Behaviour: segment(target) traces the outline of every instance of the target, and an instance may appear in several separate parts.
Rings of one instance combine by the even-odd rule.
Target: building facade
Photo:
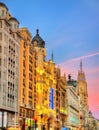
[[[67,124],[67,99],[66,84],[66,77],[65,73],[64,76],[61,76],[61,72],[60,68],[57,68],[56,73],[56,78],[57,82],[56,87],[56,128],[57,130],[64,129],[66,128]]]
[[[33,122],[34,122],[33,118],[34,114],[34,98],[35,100],[34,96],[35,94],[34,90],[35,92],[34,85],[35,87],[34,80],[34,65],[35,61],[33,47],[32,42],[31,44],[32,38],[31,33],[29,32],[27,28],[24,27],[24,28],[19,29],[20,37],[21,35],[20,44],[20,82],[19,89],[20,87],[19,96],[20,94],[19,99],[19,122],[20,126],[22,129],[23,130],[26,128],[24,127],[33,127]],[[29,125],[30,124],[32,125]]]
[[[96,122],[97,130],[99,130],[99,120],[96,120]]]
[[[19,112],[19,124],[23,130],[30,127],[30,129],[34,128],[43,129],[47,129],[47,130],[56,128],[56,129],[60,128],[61,130],[62,126],[66,126],[66,120],[65,120],[67,116],[66,103],[66,77],[65,75],[62,77],[59,72],[54,62],[53,61],[53,55],[51,60],[46,61],[46,51],[45,44],[44,40],[40,37],[38,28],[36,31],[36,35],[35,35],[32,40],[32,37],[30,33],[27,28],[22,28],[18,31],[21,37],[20,42],[20,87],[19,85],[20,90],[19,105],[20,103]],[[57,126],[57,122],[58,120],[59,124]],[[59,92],[55,91],[59,89]],[[59,95],[55,94],[59,93]]]
[[[93,116],[91,111],[89,111],[88,115],[86,128],[92,130],[97,130],[97,121]]]
[[[13,126],[15,130],[18,124],[21,130],[29,129],[30,130],[34,129],[43,130],[68,130],[68,128],[75,130],[79,129],[81,130],[96,129],[96,122],[94,118],[88,108],[88,101],[87,84],[84,73],[82,69],[82,62],[80,62],[80,69],[78,73],[77,81],[71,79],[70,75],[68,81],[66,81],[66,75],[61,76],[61,72],[60,68],[57,68],[53,60],[53,53],[52,55],[52,59],[46,61],[46,54],[45,41],[40,37],[38,28],[36,31],[36,35],[32,38],[32,35],[26,27],[19,29],[19,24],[18,20],[14,17],[12,17],[6,5],[0,2],[0,129],[1,129]]]
[[[20,53],[19,51],[20,47],[19,40],[20,42],[20,37],[18,31],[19,27],[19,23],[17,19],[11,16],[7,7],[2,3],[0,3],[0,127],[8,127],[12,125],[16,125],[18,122],[18,103],[19,79],[19,60]]]
[[[80,63],[80,70],[78,71],[77,84],[77,92],[78,90],[77,94],[78,93],[80,104],[79,102],[80,108],[80,112],[79,110],[80,116],[79,115],[80,118],[80,124],[82,128],[82,129],[86,129],[85,128],[87,124],[87,119],[89,110],[88,105],[88,98],[87,87],[87,83],[85,77],[85,75],[82,69],[82,60]]]
[[[68,105],[67,103],[68,107],[68,113],[67,124],[68,128],[72,128],[70,129],[75,130],[79,128],[79,101],[76,89],[75,82],[76,81],[72,80],[70,74],[69,76],[69,80],[68,78],[66,89],[67,87],[67,93]]]
[[[54,129],[55,125],[56,107],[56,101],[55,103],[56,95],[56,81],[55,74],[56,66],[53,62],[52,60],[46,61],[46,54],[45,43],[42,38],[41,38],[39,34],[39,30],[37,28],[36,33],[37,34],[33,37],[32,42],[34,48],[35,54],[35,77],[36,87],[35,85],[36,93],[36,98],[35,111],[35,115],[34,115],[37,119],[37,127],[39,130],[44,129]]]

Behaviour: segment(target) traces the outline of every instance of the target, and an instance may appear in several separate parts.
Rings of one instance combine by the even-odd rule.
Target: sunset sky
[[[44,39],[46,43],[47,55],[47,59],[51,59],[52,50],[54,54],[54,62],[61,68],[62,74],[65,73],[68,75],[69,73],[73,76],[71,77],[76,79],[78,73],[80,61],[82,58],[83,67],[83,71],[85,72],[88,88],[88,96],[89,108],[92,112],[95,117],[99,119],[99,0],[0,0],[2,2],[4,2],[9,9],[9,11],[12,15],[13,16],[17,18],[20,23],[20,27],[27,27],[33,36],[34,36],[36,32],[35,32],[38,27],[40,36]]]

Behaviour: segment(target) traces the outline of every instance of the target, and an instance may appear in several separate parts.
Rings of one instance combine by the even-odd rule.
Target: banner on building
[[[50,91],[50,103],[49,101],[50,105],[49,103],[51,109],[54,109],[54,90],[51,86]]]

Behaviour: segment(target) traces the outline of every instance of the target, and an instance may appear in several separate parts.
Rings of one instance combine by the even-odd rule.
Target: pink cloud
[[[95,52],[95,53],[90,54],[76,58],[71,59],[62,63],[58,64],[61,66],[63,66],[67,64],[73,62],[71,63],[75,62],[80,61],[80,60],[88,58],[93,57],[97,55],[99,55],[99,52]]]

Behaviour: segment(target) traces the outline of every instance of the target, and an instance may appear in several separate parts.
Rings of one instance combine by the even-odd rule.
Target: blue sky
[[[51,58],[51,54],[53,50],[54,54],[54,60],[56,64],[60,64],[60,66],[64,63],[68,63],[68,60],[71,60],[77,58],[82,58],[84,55],[89,57],[83,58],[84,67],[86,71],[86,76],[88,84],[92,83],[90,82],[90,77],[93,77],[91,80],[93,79],[93,84],[95,80],[96,80],[98,87],[99,85],[99,81],[98,83],[99,77],[99,46],[99,0],[27,0],[0,0],[5,3],[9,9],[9,11],[12,15],[18,19],[20,23],[20,27],[27,27],[34,37],[37,27],[39,28],[39,32],[40,36],[44,39],[46,43],[47,55],[47,59]],[[75,76],[76,78],[79,67],[79,59],[77,63],[73,62],[74,66],[75,67],[68,68],[68,70],[64,69],[64,72],[68,72],[69,69],[70,73]],[[92,91],[95,86],[93,86],[89,85],[88,88],[92,88],[89,91],[91,96],[89,96],[89,103],[91,104],[91,97],[95,95],[95,91],[93,94]],[[92,105],[90,105],[90,110],[91,108],[94,112],[96,108],[92,108]],[[97,115],[95,112],[95,116],[99,118],[99,111]],[[76,74],[72,72],[72,69],[76,71]],[[95,107],[99,105],[99,102],[97,102]],[[97,73],[95,72],[96,68],[98,69]],[[89,56],[87,55],[91,55],[93,56]]]
[[[20,23],[20,27],[27,26],[34,37],[37,26],[39,28],[40,32],[40,34],[45,41],[46,43],[47,53],[48,53],[47,57],[50,58],[51,53],[53,50],[55,57],[55,62],[58,63],[62,62],[67,59],[73,58],[78,56],[85,55],[89,53],[92,53],[99,50],[99,37],[98,39],[99,31],[99,8],[98,10],[99,1],[97,0],[57,0],[41,0],[43,1],[37,0],[28,0],[30,1],[24,0],[13,0],[3,0],[7,5],[9,8],[9,10],[13,16],[14,16],[18,19]],[[57,54],[62,53],[59,55]]]

